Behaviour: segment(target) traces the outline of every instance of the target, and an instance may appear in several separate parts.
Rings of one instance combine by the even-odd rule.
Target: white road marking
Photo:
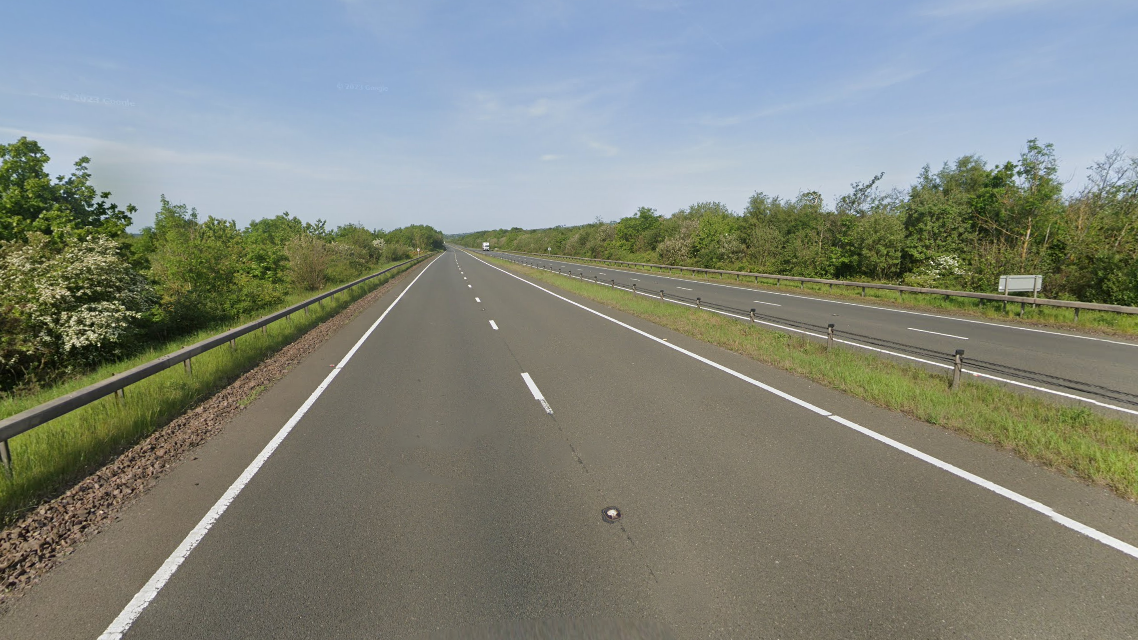
[[[520,374],[536,400],[538,400],[548,414],[552,416],[553,412],[550,406],[528,373],[524,372]]]
[[[480,298],[476,297],[476,302],[481,302]]]
[[[375,322],[370,327],[315,390],[226,491],[100,636],[98,640],[118,640],[127,632],[133,623],[158,594],[180,566],[258,471],[317,400],[394,307],[433,263],[433,259],[399,295]]]
[[[1138,347],[1138,342],[1128,342],[1108,339],[1091,336],[1053,331],[1009,324],[1005,324],[945,315],[940,315],[909,310],[814,297],[792,293],[763,291],[771,295],[778,295],[818,302],[846,305],[874,310],[915,315],[982,325],[1000,328],[1031,332],[1078,339],[1088,340],[1133,347]],[[699,284],[752,292],[757,289],[707,281]],[[651,277],[686,282],[693,282],[693,280],[652,273]],[[623,273],[643,273],[624,270],[616,269]],[[575,263],[558,263],[568,265]]]
[[[635,278],[631,278],[632,281],[639,281],[639,279]]]
[[[684,287],[677,286],[676,288],[689,291],[692,291],[692,289]]]
[[[763,304],[765,305],[774,306],[781,306],[780,304],[767,302],[758,300],[756,300],[752,302],[754,303]]]
[[[464,275],[464,280],[468,280],[467,279]]]
[[[995,381],[1095,405],[1100,407],[1133,415],[1138,415],[1138,410],[1110,404],[1093,399],[993,375],[962,368],[962,372]],[[875,352],[918,362],[939,368],[952,369],[952,365],[940,363],[847,340],[835,338],[835,342]],[[773,327],[782,331],[797,333],[814,338],[825,340],[828,336],[792,327],[761,320],[752,320],[758,324]],[[703,310],[738,319],[749,320],[749,316],[744,316],[710,308],[704,308]],[[668,303],[696,308],[695,304],[669,299]],[[657,294],[638,290],[637,294],[659,299]]]
[[[496,324],[494,320],[489,320],[489,323],[492,328],[496,331],[498,330],[498,326]]]
[[[468,284],[468,288],[472,288],[472,285]]]
[[[483,262],[493,268],[561,300],[674,350],[817,414],[872,438],[890,447],[919,459],[973,484],[993,492],[1041,514],[1063,526],[1084,535],[1138,560],[1138,547],[1056,512],[1052,508],[914,448],[823,409],[720,364],[560,295],[494,265]]]
[[[965,337],[932,331],[924,330],[910,327],[906,329],[924,333],[942,336],[952,338],[964,340],[968,340],[970,338]]]

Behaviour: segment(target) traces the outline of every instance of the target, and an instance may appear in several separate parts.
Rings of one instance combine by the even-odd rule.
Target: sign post
[[[1001,275],[999,280],[998,291],[1006,295],[1013,293],[1022,293],[1031,292],[1033,301],[1033,308],[1037,307],[1035,301],[1042,286],[1043,275]],[[1021,303],[1021,310],[1020,314],[1022,317],[1025,304]],[[1006,311],[1006,301],[1004,306]]]

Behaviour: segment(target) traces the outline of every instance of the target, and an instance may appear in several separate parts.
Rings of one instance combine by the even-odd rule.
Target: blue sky
[[[388,229],[421,221],[447,232],[516,226],[531,228],[621,218],[646,205],[667,214],[698,201],[719,200],[739,212],[755,190],[786,197],[817,189],[830,201],[882,170],[886,187],[909,185],[921,168],[974,152],[992,163],[1016,158],[1030,137],[1056,144],[1063,178],[1076,190],[1089,164],[1116,147],[1138,155],[1138,3],[1128,0],[932,0],[916,2],[678,2],[659,0],[472,2],[283,1],[278,2],[6,3],[0,14],[6,32],[0,48],[0,141],[33,136],[53,157],[53,173],[65,172],[79,155],[90,155],[96,185],[139,207],[136,227],[151,223],[161,193],[207,214],[244,222],[288,210],[299,217]]]

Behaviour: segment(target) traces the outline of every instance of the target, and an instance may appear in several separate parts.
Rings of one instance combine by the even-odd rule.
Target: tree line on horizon
[[[1043,274],[1043,296],[1138,307],[1138,159],[1117,149],[1089,167],[1086,185],[1073,194],[1064,195],[1053,146],[1032,139],[1018,159],[991,166],[978,156],[966,155],[935,170],[926,165],[909,188],[884,192],[877,186],[883,174],[853,185],[829,207],[817,191],[803,191],[791,200],[756,192],[740,214],[717,202],[699,202],[665,217],[647,206],[618,221],[530,230],[518,228],[482,231],[456,237],[458,243],[475,248],[488,241],[494,248],[585,257],[822,278],[890,283],[994,293],[1000,274]]]
[[[427,225],[413,225],[388,231],[368,229],[357,223],[329,229],[324,221],[305,222],[287,212],[240,227],[232,220],[199,216],[196,209],[161,198],[153,223],[136,234],[126,232],[138,210],[132,205],[120,208],[92,186],[87,156],[75,162],[72,174],[51,179],[45,168],[50,158],[36,141],[23,137],[11,144],[0,144],[0,392],[35,387],[157,343],[232,321],[279,306],[289,296],[357,278],[382,264],[411,257],[415,252],[443,249],[443,234]]]

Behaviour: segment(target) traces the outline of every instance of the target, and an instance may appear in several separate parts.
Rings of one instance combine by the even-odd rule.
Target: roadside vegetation
[[[203,221],[196,209],[161,198],[153,223],[136,234],[127,233],[138,210],[131,204],[122,209],[90,184],[89,158],[79,158],[71,175],[51,179],[45,168],[49,158],[36,141],[24,138],[0,146],[0,398],[34,395],[57,384],[141,353],[173,351],[169,345],[197,332],[220,332],[242,318],[262,315],[301,295],[375,271],[381,265],[442,248],[442,234],[427,226],[411,226],[386,232],[351,223],[330,231],[323,221],[305,222],[287,212],[240,227],[233,221],[207,216]]]
[[[442,234],[429,226],[415,225],[386,232],[351,224],[328,230],[324,221],[306,222],[286,212],[239,227],[235,221],[200,216],[194,208],[161,198],[151,226],[128,233],[138,209],[132,205],[121,208],[92,186],[87,157],[75,161],[72,175],[53,178],[45,171],[49,157],[36,141],[24,138],[0,146],[0,418],[9,416],[287,306],[410,257],[443,249]],[[236,341],[236,348],[219,347],[194,358],[192,374],[177,366],[126,388],[125,398],[107,397],[8,441],[13,459],[11,473],[0,472],[0,523],[54,494],[236,378],[313,327],[396,275],[397,270]]]
[[[1028,297],[1023,305],[1011,301],[1005,306],[1002,302],[906,292],[900,295],[897,291],[866,289],[863,297],[860,288],[833,287],[823,284],[786,282],[777,286],[774,280],[760,278],[756,281],[721,275],[695,275],[670,271],[667,277],[698,281],[726,281],[735,286],[791,294],[807,294],[813,297],[826,298],[912,310],[944,312],[954,315],[1009,321],[1025,324],[1117,336],[1138,336],[1138,315],[1082,310],[1076,320],[1073,310],[1044,306],[1032,307]],[[659,269],[617,265],[613,266],[622,270],[660,273]],[[571,257],[557,259],[595,266],[601,264]]]
[[[81,479],[136,442],[221,389],[266,358],[412,266],[408,265],[362,284],[320,304],[268,325],[264,332],[256,331],[236,339],[236,348],[221,346],[193,358],[192,373],[177,365],[128,387],[122,400],[110,395],[9,440],[13,461],[10,475],[0,471],[0,526],[6,525],[21,513]],[[215,334],[214,330],[204,330],[163,345],[165,351],[155,350],[139,353],[132,359],[106,366],[87,376],[36,394],[9,399],[3,403],[4,415],[10,415],[152,359]],[[297,294],[291,302],[300,302],[313,294]],[[248,405],[256,396],[241,400]]]
[[[1042,297],[1138,306],[1138,159],[1115,150],[1090,167],[1084,188],[1064,195],[1053,146],[1030,140],[1019,159],[990,166],[978,156],[964,156],[935,170],[927,165],[909,188],[883,193],[877,185],[883,174],[852,184],[850,192],[828,206],[817,191],[804,191],[791,200],[756,192],[740,215],[718,202],[697,203],[663,217],[647,206],[619,221],[535,230],[511,229],[489,230],[455,237],[456,243],[477,248],[486,240],[495,249],[697,267],[819,278],[864,281],[979,292],[995,292],[1000,274],[1043,274]]]
[[[1123,420],[1110,418],[1083,407],[1057,404],[1037,397],[1013,392],[993,384],[968,380],[953,392],[946,376],[838,346],[829,351],[821,342],[760,327],[711,313],[577,280],[496,258],[486,258],[494,263],[683,334],[791,372],[885,408],[958,432],[972,439],[1014,452],[1022,458],[1110,489],[1130,501],[1138,498],[1138,429]]]

